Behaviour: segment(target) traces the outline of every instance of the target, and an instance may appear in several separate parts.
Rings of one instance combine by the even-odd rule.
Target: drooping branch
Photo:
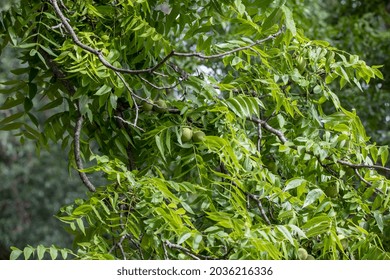
[[[282,29],[273,34],[272,34],[265,38],[256,41],[251,44],[228,51],[212,55],[205,55],[201,53],[195,52],[187,53],[177,52],[173,50],[167,55],[158,63],[152,67],[144,69],[133,70],[116,67],[106,60],[102,53],[99,49],[95,49],[81,42],[75,31],[71,25],[69,24],[68,20],[63,13],[60,8],[57,0],[50,0],[50,4],[51,3],[56,13],[60,20],[62,25],[65,29],[70,35],[74,43],[81,48],[90,53],[96,55],[103,65],[112,70],[116,72],[121,73],[136,75],[147,73],[152,73],[158,69],[166,63],[170,58],[174,56],[181,57],[194,57],[207,60],[213,59],[222,58],[231,54],[245,50],[250,49],[257,45],[258,45],[275,38],[282,33]]]
[[[358,169],[354,168],[354,171],[356,175],[357,175],[360,180],[369,186],[372,187],[373,184],[369,182],[365,179],[363,177],[359,172]],[[378,188],[375,188],[374,191],[377,194],[384,194],[384,192]]]
[[[96,190],[94,186],[90,181],[86,175],[86,174],[81,171],[83,169],[83,165],[81,157],[80,148],[80,137],[83,120],[83,116],[79,113],[79,117],[76,121],[74,132],[74,153],[76,165],[80,177],[85,186],[92,192],[95,192]],[[64,73],[52,59],[48,53],[42,49],[38,50],[53,73],[54,77],[60,80],[62,84],[66,90],[69,96],[73,96],[75,93],[75,89],[72,83],[66,77]],[[79,107],[76,103],[76,108],[78,112],[79,112]]]
[[[174,53],[169,53],[161,62],[152,67],[147,69],[133,70],[120,68],[116,67],[107,61],[100,50],[91,47],[81,42],[73,28],[69,23],[68,20],[62,12],[58,4],[57,0],[50,0],[50,4],[51,3],[57,15],[60,19],[62,25],[68,33],[72,38],[73,42],[78,46],[88,52],[96,55],[103,65],[112,70],[117,72],[130,74],[134,74],[151,73],[156,70],[164,64]]]
[[[80,138],[81,130],[83,122],[83,116],[80,114],[76,122],[75,128],[74,131],[74,153],[76,164],[78,171],[78,173],[81,179],[84,184],[91,192],[95,192],[97,190],[96,189],[84,172],[82,171],[83,167],[80,150]]]

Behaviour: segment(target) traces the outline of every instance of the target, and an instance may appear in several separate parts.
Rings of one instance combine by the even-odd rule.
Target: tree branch
[[[126,256],[122,245],[123,242],[127,236],[126,234],[124,235],[120,238],[119,242],[114,244],[111,248],[108,253],[111,254],[113,250],[117,247],[119,248],[122,254],[123,258],[123,260],[126,260]]]
[[[281,34],[282,33],[282,29],[280,29],[280,30],[273,34],[272,34],[265,38],[258,40],[253,43],[249,45],[237,48],[232,50],[217,54],[211,55],[205,55],[201,53],[196,52],[190,53],[182,53],[174,51],[173,54],[174,56],[187,57],[196,57],[202,59],[207,59],[207,60],[211,59],[222,58],[228,55],[241,51],[253,48],[255,46],[263,43],[267,41],[275,38]]]
[[[283,144],[289,141],[288,140],[284,135],[283,132],[272,127],[265,121],[255,117],[250,117],[249,120],[258,124],[261,124],[262,127],[273,134],[276,135]],[[377,165],[361,164],[354,164],[350,162],[344,160],[338,159],[337,162],[342,165],[355,169],[361,169],[366,168],[370,169],[383,170],[389,172],[390,172],[390,168]],[[334,170],[330,171],[327,166],[323,165],[323,164],[317,156],[317,159],[323,167],[329,171],[334,175],[333,171]],[[307,153],[313,156],[316,156],[311,153]],[[295,148],[294,146],[290,146],[290,148]]]
[[[272,224],[268,218],[266,214],[262,204],[259,198],[258,199],[255,195],[251,194],[248,194],[248,196],[256,202],[259,210],[261,214],[261,215],[267,224],[270,225]]]
[[[83,120],[83,116],[79,113],[79,117],[76,121],[74,132],[74,154],[78,173],[81,179],[84,184],[91,192],[95,192],[96,190],[94,186],[90,181],[86,175],[86,174],[79,170],[83,170],[83,164],[81,159],[80,146],[80,137]],[[73,96],[75,92],[75,88],[69,80],[67,80],[65,75],[61,69],[58,66],[51,58],[48,53],[43,50],[44,49],[39,49],[39,53],[44,57],[46,63],[50,68],[53,73],[54,77],[60,80],[62,84],[70,96]],[[76,108],[78,112],[79,112],[79,107],[76,103]]]
[[[168,252],[166,248],[166,242],[162,242],[163,249],[164,253],[164,258],[165,260],[169,260],[169,257]]]
[[[141,128],[132,123],[125,120],[121,117],[119,116],[114,116],[114,118],[120,120],[121,122],[136,128],[144,132],[145,131]]]
[[[83,116],[80,114],[76,122],[75,128],[74,131],[74,153],[76,164],[78,171],[78,173],[81,179],[84,184],[91,192],[95,192],[96,190],[94,186],[90,181],[84,172],[80,171],[83,169],[83,164],[81,159],[80,146],[80,137],[83,120]]]
[[[103,65],[112,70],[117,72],[122,73],[137,75],[147,73],[152,73],[166,63],[172,56],[183,57],[196,57],[202,59],[211,59],[222,58],[228,55],[241,51],[253,48],[255,46],[277,37],[282,33],[282,29],[275,33],[265,38],[258,40],[251,44],[247,46],[240,47],[232,50],[217,54],[211,55],[204,55],[204,54],[195,52],[191,53],[184,53],[172,51],[167,55],[158,63],[154,66],[149,68],[143,69],[135,70],[120,68],[116,67],[107,61],[100,50],[91,47],[81,42],[73,28],[68,22],[68,20],[62,12],[58,4],[57,0],[50,0],[55,12],[60,19],[62,25],[72,38],[73,42],[78,46],[88,52],[96,55]]]
[[[257,135],[258,133],[257,148],[258,152],[261,152],[261,148],[262,134],[262,127],[260,123],[257,123]]]
[[[251,120],[251,121],[261,125],[263,128],[275,135],[276,135],[283,144],[287,142],[288,141],[287,139],[281,131],[276,129],[272,127],[265,121],[255,117],[250,117],[249,120]]]
[[[193,258],[194,259],[198,260],[205,259],[205,260],[210,259],[215,260],[215,258],[207,256],[194,253],[190,250],[186,248],[179,245],[175,244],[172,243],[167,240],[165,240],[165,243],[167,247],[172,249],[176,249]]]
[[[357,175],[359,179],[370,187],[372,187],[372,183],[371,183],[364,179],[360,173],[359,173],[358,169],[354,168],[354,171],[356,175]],[[374,190],[376,194],[384,194],[384,192],[378,188],[375,188]]]
[[[389,168],[382,166],[377,165],[359,164],[354,164],[344,160],[337,160],[337,162],[341,164],[352,168],[359,169],[365,168],[372,169],[382,170],[390,172],[390,168]]]

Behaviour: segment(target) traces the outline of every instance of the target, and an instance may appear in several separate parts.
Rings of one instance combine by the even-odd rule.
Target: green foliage
[[[23,81],[6,81],[1,91],[7,98],[1,110],[24,106],[22,113],[15,113],[2,121],[0,129],[17,131],[21,138],[34,139],[40,148],[59,142],[70,149],[69,157],[88,188],[90,183],[84,173],[103,173],[108,183],[100,186],[85,199],[78,199],[72,204],[62,207],[57,216],[68,228],[74,239],[74,250],[40,247],[21,250],[14,248],[11,258],[42,258],[48,253],[53,260],[59,256],[81,259],[298,259],[303,248],[316,259],[390,259],[389,220],[390,187],[387,173],[388,147],[372,144],[356,111],[345,109],[337,93],[347,86],[359,88],[382,75],[378,68],[369,66],[357,56],[338,49],[324,41],[308,39],[294,22],[294,5],[286,6],[284,1],[181,1],[179,6],[173,2],[141,1],[110,2],[96,1],[63,1],[68,11],[52,0],[48,2],[36,1],[21,1],[21,7],[14,6],[4,14],[5,33],[2,37],[2,45],[10,44],[22,50],[22,61],[27,64],[13,72],[29,76]],[[194,141],[182,141],[182,127],[192,127]],[[143,110],[139,103],[156,99],[153,111]],[[91,167],[82,168],[82,160],[96,161]],[[327,191],[336,186],[338,196]],[[44,117],[42,126],[36,120]]]
[[[355,108],[369,134],[375,142],[385,144],[390,143],[390,123],[389,119],[390,95],[390,86],[388,73],[390,73],[389,47],[390,31],[390,6],[387,1],[377,0],[369,1],[347,0],[342,2],[334,0],[324,1],[305,1],[297,0],[295,4],[296,20],[300,22],[300,27],[306,31],[308,37],[325,39],[337,47],[346,51],[357,55],[363,59],[369,64],[376,64],[381,66],[380,70],[383,74],[384,80],[379,79],[372,81],[368,84],[363,83],[360,87],[344,87],[342,91],[339,91],[338,95],[345,108],[350,109]]]

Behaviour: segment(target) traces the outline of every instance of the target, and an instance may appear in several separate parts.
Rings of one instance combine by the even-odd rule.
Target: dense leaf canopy
[[[7,98],[0,108],[10,114],[0,122],[0,129],[16,131],[22,141],[35,141],[39,149],[59,143],[69,152],[70,165],[78,171],[83,185],[89,190],[89,196],[61,208],[58,217],[74,236],[74,248],[39,247],[13,248],[12,257],[43,258],[46,253],[52,257],[89,259],[298,259],[304,248],[315,259],[390,259],[390,235],[388,146],[377,146],[371,141],[356,111],[345,106],[339,97],[343,91],[354,88],[362,91],[375,78],[384,79],[378,66],[369,66],[356,55],[335,47],[326,41],[308,39],[293,16],[299,4],[287,0],[183,1],[96,1],[88,0],[44,1],[22,0],[3,11],[1,47],[10,44],[21,51],[22,68],[12,70],[19,78],[4,82],[0,92]],[[106,179],[99,186],[89,175],[99,173]]]

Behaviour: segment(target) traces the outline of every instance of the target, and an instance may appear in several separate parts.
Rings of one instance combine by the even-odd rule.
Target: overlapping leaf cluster
[[[388,148],[372,145],[356,113],[345,110],[329,84],[339,83],[340,88],[356,86],[382,75],[376,67],[370,67],[358,57],[332,47],[327,42],[308,40],[293,20],[294,6],[288,7],[284,1],[185,1],[62,1],[24,1],[4,14],[3,25],[6,29],[2,44],[10,43],[23,50],[26,66],[14,72],[28,75],[25,82],[6,81],[8,88],[1,91],[9,97],[0,109],[6,110],[23,104],[25,110],[0,121],[1,129],[19,131],[21,138],[32,138],[42,147],[54,142],[62,142],[64,148],[70,146],[72,165],[80,170],[80,156],[94,165],[79,172],[101,172],[109,182],[90,194],[90,198],[62,208],[58,216],[75,236],[73,250],[62,249],[62,256],[89,259],[296,259],[298,248],[303,247],[316,259],[389,259],[388,232],[390,190],[387,169]],[[206,133],[204,141],[181,141],[183,127]],[[58,254],[57,247],[24,249],[24,255],[28,259],[34,251],[40,259],[47,252],[55,259]],[[146,110],[146,104],[154,104],[158,99],[165,100],[167,108],[154,106],[152,111]],[[15,248],[12,257],[17,258],[23,251]]]

